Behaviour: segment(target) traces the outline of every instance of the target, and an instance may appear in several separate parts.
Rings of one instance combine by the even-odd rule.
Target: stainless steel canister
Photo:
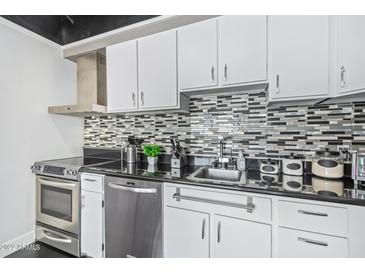
[[[132,163],[136,163],[137,161],[137,146],[133,145],[130,145],[126,147],[126,162],[130,164]]]

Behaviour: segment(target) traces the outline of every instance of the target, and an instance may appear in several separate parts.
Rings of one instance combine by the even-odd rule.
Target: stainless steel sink
[[[244,182],[244,178],[242,171],[238,170],[217,169],[215,168],[205,167],[201,167],[189,176],[188,175],[187,179],[198,182],[216,183],[217,182],[226,182],[231,183]]]

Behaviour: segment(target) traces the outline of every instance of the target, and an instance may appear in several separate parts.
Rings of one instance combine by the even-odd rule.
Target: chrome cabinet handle
[[[202,224],[202,239],[206,238],[205,237],[205,226],[206,220],[204,217]]]
[[[109,187],[120,190],[125,191],[139,193],[156,193],[157,191],[157,189],[155,188],[140,188],[124,186],[117,183],[109,183]]]
[[[136,104],[135,95],[134,91],[132,94],[132,98],[133,106],[137,105]]]
[[[247,205],[243,204],[233,203],[222,201],[210,199],[203,198],[199,198],[191,196],[180,195],[179,193],[175,193],[174,195],[173,193],[173,199],[176,199],[176,201],[185,200],[193,201],[219,205],[232,207],[242,209],[246,209],[248,213],[252,213],[255,208],[252,197],[248,197],[247,200]]]
[[[215,79],[215,71],[214,66],[212,66],[211,71],[211,75],[213,82]]]
[[[144,94],[145,93],[141,92],[141,104],[144,105]]]
[[[224,69],[224,76],[226,82],[227,80],[227,64],[225,64]]]
[[[299,241],[311,244],[323,246],[328,246],[328,243],[320,241],[314,240],[309,239],[301,237],[296,238],[299,240],[297,241]]]
[[[82,179],[85,181],[92,182],[96,182],[96,180],[94,179],[84,178],[86,179]]]
[[[345,85],[346,84],[344,79],[345,75],[345,73],[346,71],[344,66],[341,66],[340,70],[341,76],[341,87],[343,88]]]
[[[311,215],[324,217],[328,217],[328,214],[326,213],[318,212],[314,212],[303,210],[298,210],[298,213],[307,215]]]
[[[217,242],[220,243],[221,241],[221,223],[219,220],[217,228]]]
[[[81,195],[81,209],[85,208],[85,195]]]
[[[276,93],[279,93],[280,89],[280,85],[279,87],[280,82],[278,81],[280,81],[279,74],[277,74],[276,77]]]
[[[52,236],[53,233],[51,233],[47,231],[43,230],[44,237],[52,241],[61,243],[70,244],[72,243],[72,240],[67,238],[60,238]]]

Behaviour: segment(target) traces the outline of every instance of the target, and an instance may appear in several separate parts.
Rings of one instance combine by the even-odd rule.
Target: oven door
[[[37,221],[74,234],[79,234],[79,196],[80,190],[78,181],[64,180],[51,177],[37,176],[36,181],[36,217]]]

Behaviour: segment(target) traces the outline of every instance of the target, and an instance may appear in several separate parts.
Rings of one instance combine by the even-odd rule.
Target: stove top
[[[78,157],[64,158],[60,159],[41,161],[36,162],[31,168],[33,173],[40,175],[56,177],[66,179],[75,180],[79,180],[79,172],[81,168],[87,166],[91,166],[110,161],[110,159],[87,158],[80,156]]]

